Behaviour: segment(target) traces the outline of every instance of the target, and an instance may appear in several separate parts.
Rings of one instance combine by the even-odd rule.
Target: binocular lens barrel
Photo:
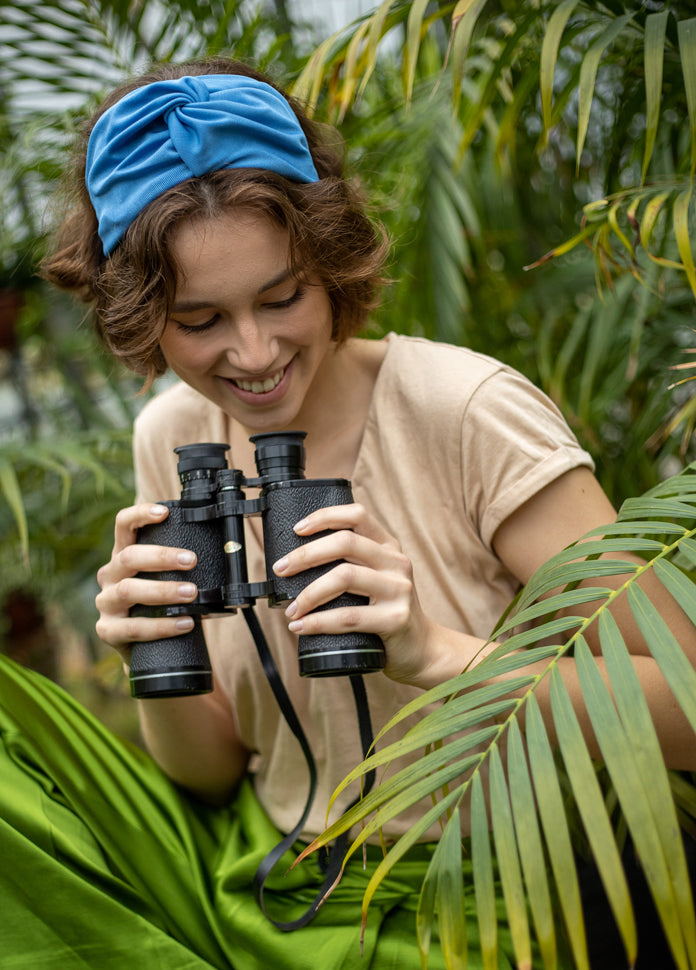
[[[304,478],[305,458],[304,440],[307,432],[284,432],[282,433],[263,433],[252,436],[250,440],[255,446],[255,461],[259,477],[265,482],[292,480]]]
[[[273,604],[294,599],[311,581],[337,565],[333,562],[285,579],[274,576],[272,565],[279,557],[320,536],[300,537],[293,531],[296,523],[318,509],[353,502],[350,482],[344,479],[305,480],[304,431],[253,435],[258,480],[245,480],[242,471],[228,468],[226,458],[227,444],[204,443],[176,447],[182,498],[163,502],[170,510],[166,520],[138,530],[137,542],[180,547],[196,552],[197,562],[192,570],[139,574],[146,578],[195,582],[199,593],[194,603],[162,607],[138,605],[131,612],[135,615],[194,615],[194,631],[170,639],[133,644],[130,665],[131,694],[136,697],[181,696],[212,691],[212,671],[200,620],[201,615],[228,612],[251,606],[259,596],[269,596]],[[385,667],[385,651],[379,636],[348,632],[341,635],[300,636],[297,651],[301,676],[334,676],[371,672]],[[266,583],[247,583],[243,517],[263,509],[264,552],[267,577]],[[327,609],[364,604],[368,599],[346,593],[321,608]],[[261,487],[261,501],[247,503],[240,488],[250,485]],[[232,505],[220,500],[232,496]]]

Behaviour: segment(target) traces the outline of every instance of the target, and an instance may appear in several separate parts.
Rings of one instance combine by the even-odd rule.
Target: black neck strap
[[[328,854],[320,855],[320,865],[325,874],[325,879],[315,899],[302,916],[291,922],[276,921],[267,913],[264,902],[264,892],[265,882],[278,861],[299,837],[304,828],[315,797],[317,784],[317,768],[310,746],[281,678],[258,619],[252,608],[245,608],[243,613],[253,638],[266,676],[282,714],[299,743],[309,770],[310,781],[308,796],[301,817],[296,825],[263,860],[254,877],[254,894],[259,907],[268,920],[279,929],[288,932],[301,928],[312,920],[328,892],[338,877],[348,841],[349,831],[343,833],[336,841]],[[365,685],[362,676],[351,674],[350,679],[356,707],[363,757],[367,756],[373,741],[373,737]],[[374,770],[365,776],[362,794],[368,793],[374,782],[375,774]]]

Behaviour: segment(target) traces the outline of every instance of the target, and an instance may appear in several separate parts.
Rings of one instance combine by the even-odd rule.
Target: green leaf
[[[507,784],[503,767],[497,749],[493,749],[490,758],[490,796],[491,818],[496,853],[511,936],[518,968],[531,970],[532,964],[531,944],[526,902],[520,867],[517,842],[515,835]]]
[[[630,13],[616,19],[595,39],[583,60],[580,73],[579,91],[578,124],[576,147],[576,172],[579,172],[581,157],[588,126],[597,73],[600,61],[607,47],[610,46],[633,18],[634,14]]]
[[[358,98],[363,94],[376,65],[378,48],[384,29],[385,20],[394,0],[384,0],[369,19],[369,30],[366,54],[366,68],[358,90]]]
[[[543,125],[543,138],[545,142],[552,124],[552,109],[553,85],[560,41],[568,20],[578,3],[578,0],[563,0],[553,12],[549,20],[542,44],[540,62],[540,83]]]
[[[471,40],[478,19],[488,0],[458,0],[452,14],[453,33],[451,43],[451,65],[453,84],[454,108],[456,113],[459,109],[466,61]]]
[[[690,242],[689,221],[689,211],[693,189],[691,185],[687,190],[679,194],[675,200],[673,210],[673,221],[674,233],[684,270],[695,298],[696,298],[696,268]]]
[[[685,89],[690,128],[691,150],[691,178],[696,172],[696,18],[678,21],[678,32],[679,46]]]
[[[693,624],[696,625],[696,587],[692,578],[683,573],[679,568],[667,560],[659,559],[653,565],[653,570],[655,574],[674,598]],[[687,539],[678,541],[678,547],[680,551],[688,550],[689,556],[696,564],[696,541]]]
[[[574,855],[556,766],[548,736],[536,698],[532,694],[527,701],[525,712],[525,732],[530,766],[536,798],[552,871],[570,945],[574,955],[577,970],[589,970],[587,944],[581,898]]]
[[[437,886],[437,904],[439,915],[440,940],[444,958],[448,970],[466,970],[467,962],[467,944],[462,855],[461,822],[459,808],[455,807],[436,848],[431,865],[435,864],[437,858],[438,873]]]
[[[452,792],[439,804],[434,806],[421,817],[399,840],[389,851],[380,863],[370,879],[363,898],[363,929],[366,924],[368,911],[370,903],[381,883],[400,859],[417,843],[433,823],[438,821],[444,812],[448,809],[458,800],[459,796],[457,792]],[[349,849],[344,860],[344,867],[352,854],[362,842],[362,831],[360,837]],[[299,857],[303,858],[306,852]]]
[[[559,670],[555,667],[550,674],[550,692],[555,730],[577,807],[584,825],[586,835],[611,908],[625,947],[629,965],[635,962],[637,947],[637,934],[630,896],[620,856],[599,784],[572,704]]]
[[[483,970],[498,970],[497,950],[497,941],[498,925],[496,907],[495,887],[487,810],[480,773],[476,773],[472,782],[472,788],[470,814],[472,869],[483,964]]]
[[[423,26],[423,19],[428,6],[429,0],[413,0],[410,7],[407,24],[407,35],[405,53],[405,93],[407,104],[412,98],[414,81],[421,41],[421,34]]]
[[[642,774],[635,753],[638,747],[633,745],[611,701],[611,695],[601,676],[597,664],[584,640],[580,638],[576,646],[575,656],[579,682],[595,736],[613,783],[627,823],[636,844],[640,845],[641,863],[655,900],[665,932],[678,959],[686,959],[677,913],[677,905],[665,847],[661,840],[657,827],[659,806],[658,785],[653,786],[652,774]],[[612,690],[624,699],[622,706],[624,710],[636,699],[636,691],[617,677],[612,682]],[[652,767],[654,771],[664,770],[662,759]]]
[[[628,590],[628,599],[631,609],[649,649],[693,729],[696,733],[696,672],[667,624],[655,609],[646,593],[637,586],[631,586]]]
[[[599,618],[600,640],[615,703],[635,760],[637,777],[646,780],[645,790],[655,831],[665,858],[670,885],[674,890],[677,905],[669,908],[668,917],[678,916],[680,925],[672,927],[673,952],[682,950],[681,938],[682,932],[692,964],[696,955],[696,924],[689,875],[669,780],[655,728],[643,690],[630,655],[615,620],[607,611]],[[667,927],[663,904],[661,909],[663,927]]]
[[[3,460],[0,464],[0,487],[3,497],[10,507],[19,533],[20,544],[26,565],[28,563],[29,548],[28,535],[28,526],[22,491],[15,471],[9,462]]]
[[[642,168],[641,184],[645,181],[653,151],[658,129],[663,76],[664,47],[666,27],[669,11],[665,10],[659,13],[651,14],[646,18],[644,52],[644,67],[646,102],[646,138]]]
[[[517,721],[511,721],[508,733],[507,772],[513,816],[526,890],[543,961],[545,967],[555,966],[557,957],[554,921],[542,842],[525,749]]]

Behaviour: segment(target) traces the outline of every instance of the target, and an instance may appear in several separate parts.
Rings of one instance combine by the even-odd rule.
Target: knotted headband
[[[100,236],[106,257],[111,254],[136,216],[160,194],[189,179],[222,169],[255,168],[272,171],[296,182],[314,182],[319,180],[301,125],[284,96],[266,83],[238,75],[209,75],[154,82],[130,92],[103,114],[96,123],[89,139],[86,167],[86,185],[98,219]]]

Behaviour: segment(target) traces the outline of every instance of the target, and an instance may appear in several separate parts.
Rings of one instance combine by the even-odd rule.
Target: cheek
[[[160,348],[167,364],[175,372],[200,370],[214,359],[214,354],[209,345],[202,341],[198,342],[181,335],[171,334],[165,334],[160,343]]]

